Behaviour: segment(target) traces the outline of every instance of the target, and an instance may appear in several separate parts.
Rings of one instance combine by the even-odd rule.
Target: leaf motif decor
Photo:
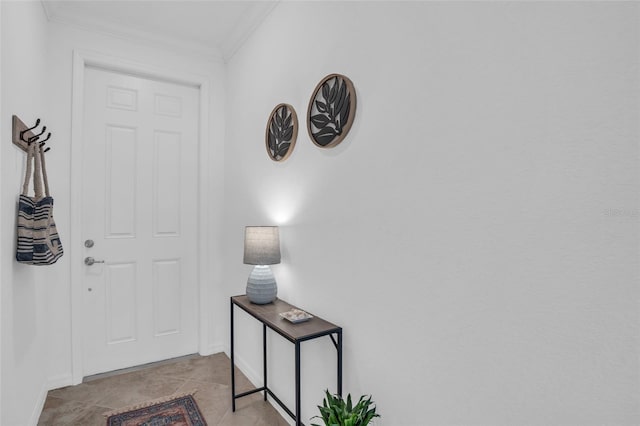
[[[355,118],[356,104],[356,95],[354,86],[350,79],[340,74],[330,74],[320,81],[314,90],[308,106],[307,117],[307,127],[309,135],[314,143],[319,147],[328,148],[338,145],[347,135]]]
[[[266,148],[270,158],[276,161],[285,161],[291,154],[296,142],[298,130],[298,122],[297,115],[293,107],[289,104],[281,103],[276,106],[272,111],[268,120],[265,135]]]

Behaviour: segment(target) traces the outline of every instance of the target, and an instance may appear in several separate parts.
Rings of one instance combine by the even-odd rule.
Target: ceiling
[[[172,48],[188,53],[208,56],[227,61],[274,8],[279,1],[219,0],[46,0],[41,0],[49,20],[55,22]]]

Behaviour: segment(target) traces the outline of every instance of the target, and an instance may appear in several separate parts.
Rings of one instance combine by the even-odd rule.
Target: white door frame
[[[82,211],[82,185],[84,102],[84,81],[86,68],[90,66],[110,71],[122,72],[145,78],[154,78],[169,82],[196,86],[199,90],[199,95],[198,182],[198,259],[197,277],[199,297],[199,309],[198,320],[199,324],[198,345],[200,354],[205,354],[208,349],[207,339],[208,331],[206,269],[208,256],[206,238],[208,228],[206,219],[208,170],[207,165],[208,155],[209,87],[208,77],[200,75],[174,71],[135,62],[99,53],[75,50],[73,58],[73,79],[71,151],[70,243],[64,249],[69,252],[71,267],[71,330],[72,384],[77,384],[82,382],[84,372],[82,330],[83,270]]]

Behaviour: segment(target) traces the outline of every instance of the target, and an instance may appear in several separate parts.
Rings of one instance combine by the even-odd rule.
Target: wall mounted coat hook
[[[43,126],[42,131],[38,134],[31,137],[27,140],[25,141],[29,144],[33,142],[38,140],[40,136],[44,134],[47,128],[46,126]],[[21,136],[22,140],[25,140],[24,137]],[[21,133],[23,133],[22,131]]]
[[[47,137],[42,141],[39,142],[39,144],[41,148],[45,146],[46,141],[48,141],[51,135],[51,133],[48,133]],[[42,152],[47,152],[52,148],[48,147]]]
[[[49,132],[44,140],[40,141],[39,141],[42,146],[46,141],[48,141],[49,140],[51,136],[51,132]],[[36,141],[39,137],[41,135],[38,135],[34,141]]]
[[[41,132],[37,135],[32,131],[40,125],[41,121],[38,117],[35,124],[33,127],[27,126],[22,120],[15,115],[13,115],[12,120],[12,143],[27,153],[30,144],[38,140],[40,136],[44,134],[46,127],[44,125]],[[50,131],[43,142],[49,139],[51,135]]]
[[[27,128],[21,131],[20,132],[20,138],[26,141],[24,138],[24,134],[33,130],[38,127],[40,123],[40,120],[39,117],[36,121],[35,125],[33,127]]]
[[[40,133],[31,137],[27,140],[27,144],[30,145],[33,143],[38,141],[44,132],[47,128],[47,126],[44,126],[44,127]],[[48,140],[51,135],[51,132],[49,132],[49,134],[45,140],[40,142],[44,142]]]

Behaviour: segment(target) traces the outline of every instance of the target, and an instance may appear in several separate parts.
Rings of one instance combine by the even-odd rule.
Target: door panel
[[[181,166],[181,135],[177,133],[161,131],[156,131],[154,135],[154,160],[153,211],[154,236],[178,237],[180,233],[180,226],[181,204],[174,200],[180,200],[180,187],[182,171]]]
[[[170,260],[160,260],[154,261],[153,267],[154,301],[154,336],[161,336],[180,332],[180,320],[182,312],[180,306],[173,306],[173,300],[179,300],[181,292],[181,282],[180,259],[172,259]]]
[[[105,224],[106,230],[105,238],[135,237],[136,199],[136,148],[138,144],[136,129],[106,125],[106,151],[105,156],[106,164],[105,175],[106,192],[107,196]]]
[[[137,292],[136,275],[136,263],[108,263],[105,269],[105,294],[106,298],[105,303],[107,335],[107,345],[136,341],[137,319],[135,315],[137,302],[136,299]]]
[[[83,285],[84,303],[83,345],[85,376],[197,352],[198,334],[197,234],[198,188],[198,116],[199,92],[197,88],[142,78],[88,67],[85,74],[85,105],[83,153],[83,240],[93,239],[95,246],[83,249],[85,255],[104,262],[86,266]]]

